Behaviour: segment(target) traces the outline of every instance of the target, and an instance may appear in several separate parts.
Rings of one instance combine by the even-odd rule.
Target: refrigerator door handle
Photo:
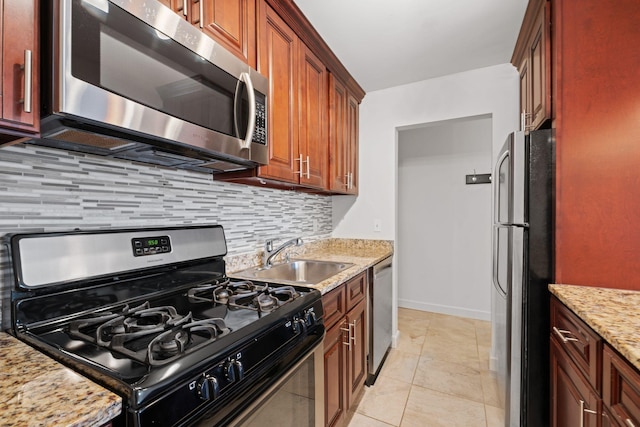
[[[495,165],[492,180],[493,191],[494,201],[494,223],[497,224],[501,223],[500,218],[500,167],[503,162],[509,155],[509,151],[507,148],[500,156]],[[507,219],[507,224],[509,221]],[[507,179],[510,177],[506,177]],[[508,211],[507,214],[508,217]]]
[[[504,298],[507,296],[507,289],[503,289],[500,284],[498,275],[499,257],[500,252],[499,249],[499,226],[494,226],[493,229],[493,245],[492,243],[493,253],[492,268],[493,284],[496,290],[501,297]]]

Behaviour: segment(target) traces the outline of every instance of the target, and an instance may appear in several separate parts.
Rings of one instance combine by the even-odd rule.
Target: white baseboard
[[[398,330],[396,330],[392,337],[391,347],[393,348],[397,348],[400,336],[400,331]]]
[[[400,299],[398,299],[398,307],[407,308],[419,310],[463,317],[487,321],[491,321],[491,313],[486,311],[474,310],[458,307],[426,303]]]

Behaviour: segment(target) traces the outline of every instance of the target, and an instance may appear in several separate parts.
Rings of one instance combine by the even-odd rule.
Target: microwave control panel
[[[267,143],[266,118],[266,108],[265,95],[264,95],[256,91],[256,109],[255,128],[252,140],[252,142],[264,145],[268,144]]]

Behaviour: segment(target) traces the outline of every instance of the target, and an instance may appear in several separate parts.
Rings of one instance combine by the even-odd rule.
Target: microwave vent
[[[91,132],[87,132],[75,129],[64,128],[55,133],[45,136],[50,139],[54,139],[72,143],[86,145],[106,150],[120,150],[135,145],[137,143],[106,135],[101,135]]]

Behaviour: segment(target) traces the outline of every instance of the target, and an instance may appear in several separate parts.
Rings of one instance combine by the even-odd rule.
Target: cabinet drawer
[[[599,394],[601,391],[601,380],[598,369],[601,365],[599,359],[601,356],[602,340],[598,335],[569,309],[560,302],[556,297],[551,298],[551,334],[568,354],[585,377]]]
[[[345,286],[346,287],[347,311],[351,310],[354,307],[363,299],[366,293],[367,279],[366,271],[348,281]]]
[[[333,326],[336,322],[344,317],[347,311],[346,306],[346,296],[345,287],[344,284],[339,286],[335,289],[322,296],[324,316],[324,325],[327,330]]]
[[[627,427],[640,426],[640,374],[623,358],[607,345],[605,344],[603,354],[603,395],[604,405],[608,407],[612,417],[616,419],[619,424]]]

